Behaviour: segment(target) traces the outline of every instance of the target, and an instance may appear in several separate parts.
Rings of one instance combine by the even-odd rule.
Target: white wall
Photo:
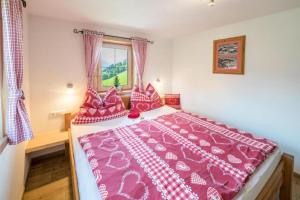
[[[0,155],[0,200],[21,200],[23,194],[25,182],[25,176],[24,171],[28,169],[28,163],[25,164],[25,147],[26,143],[24,142],[15,146],[10,146],[8,145]],[[26,10],[24,13],[24,35],[23,33],[24,41],[24,78],[23,89],[26,97],[25,104],[28,111],[30,110],[29,93],[29,76],[28,53],[28,20]]]
[[[25,144],[23,143],[16,146],[7,146],[4,150],[0,155],[0,199],[7,200],[21,200],[22,198],[23,193],[24,189],[24,184],[25,150]]]
[[[279,143],[283,151],[294,155],[296,159],[296,171],[300,173],[300,117],[300,35],[300,8],[280,13],[222,27],[179,38],[174,41],[173,63],[172,72],[172,91],[182,93],[182,103],[184,109],[205,115],[228,124],[269,138]],[[225,75],[212,73],[213,40],[239,35],[246,35],[246,50],[245,75]]]
[[[43,18],[35,16],[30,16],[29,23],[30,30],[29,32],[30,54],[30,87],[31,117],[33,128],[36,134],[37,132],[58,130],[63,127],[63,118],[61,117],[54,119],[49,119],[49,113],[54,110],[60,110],[64,109],[68,111],[78,109],[83,99],[84,91],[86,87],[86,83],[84,61],[84,50],[83,46],[82,35],[73,33],[73,28],[88,28],[103,31],[108,34],[112,34],[124,36],[133,36],[137,34],[112,29],[88,25],[78,24],[73,22],[59,21],[47,18]],[[145,72],[145,82],[153,82],[156,78],[160,78],[163,84],[160,92],[171,91],[171,58],[171,41],[165,39],[152,36],[147,37],[156,41],[154,44],[149,46],[149,50]],[[75,94],[67,94],[66,85],[69,82],[74,83]]]

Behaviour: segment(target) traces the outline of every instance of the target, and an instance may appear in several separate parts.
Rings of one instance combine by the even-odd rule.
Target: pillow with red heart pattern
[[[101,98],[97,92],[91,88],[87,88],[89,89],[86,91],[84,103],[83,102],[82,107],[86,107],[97,108],[102,106],[103,104],[103,102]]]
[[[116,89],[113,87],[108,90],[102,100],[98,93],[93,89],[89,88],[86,93],[84,102],[80,108],[79,112],[72,123],[75,124],[85,124],[98,122],[112,119],[117,118],[123,116],[127,114],[124,104],[121,98],[117,93]]]
[[[153,86],[149,83],[147,86],[145,91],[144,92],[140,92],[140,90],[136,88],[134,88],[131,94],[131,110],[134,111],[139,112],[143,112],[151,110],[158,108],[162,106],[161,100],[159,95]]]

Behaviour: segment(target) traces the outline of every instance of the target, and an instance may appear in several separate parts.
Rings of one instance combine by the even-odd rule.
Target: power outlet
[[[64,110],[59,110],[55,111],[51,111],[49,114],[49,118],[51,119],[56,118],[58,118],[64,115],[66,111]]]

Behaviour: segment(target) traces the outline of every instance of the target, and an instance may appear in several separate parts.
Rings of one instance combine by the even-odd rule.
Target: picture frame
[[[240,36],[223,39],[215,40],[213,46],[214,46],[213,59],[213,73],[224,74],[244,74],[244,70],[245,50],[245,46],[246,36],[244,35]]]

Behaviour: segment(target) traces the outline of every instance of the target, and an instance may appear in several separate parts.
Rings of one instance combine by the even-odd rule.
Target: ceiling
[[[91,24],[97,24],[110,27],[121,28],[128,30],[133,30],[145,33],[157,34],[162,36],[174,38],[174,37],[237,22],[289,9],[295,8],[300,6],[300,0],[215,0],[216,5],[213,7],[208,6],[208,0],[27,0],[28,5],[27,7],[29,14],[54,18],[59,19]]]

